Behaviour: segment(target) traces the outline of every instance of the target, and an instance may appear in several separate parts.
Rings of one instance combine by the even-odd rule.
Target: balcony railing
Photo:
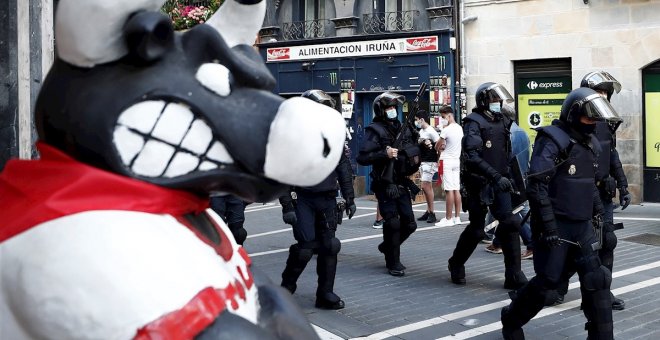
[[[282,35],[285,40],[295,40],[315,38],[321,38],[326,36],[326,28],[331,22],[325,19],[314,20],[302,21],[283,23],[282,26]]]
[[[380,12],[369,14],[363,14],[363,31],[367,34],[375,34],[392,32],[411,31],[414,29],[414,18],[419,15],[419,11],[415,10],[410,11],[388,12]]]

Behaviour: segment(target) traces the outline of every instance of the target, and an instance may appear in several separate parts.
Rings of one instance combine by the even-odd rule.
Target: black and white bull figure
[[[270,93],[275,81],[251,45],[263,21],[266,4],[261,0],[227,0],[210,20],[183,33],[174,32],[169,18],[158,11],[165,0],[60,0],[56,13],[57,58],[44,82],[36,106],[35,119],[39,136],[40,160],[11,160],[0,175],[0,205],[5,211],[0,228],[0,338],[13,339],[221,339],[316,338],[315,333],[287,294],[253,275],[248,254],[235,243],[222,219],[206,208],[210,191],[230,192],[250,201],[268,201],[290,185],[303,187],[316,184],[333,171],[343,150],[344,122],[335,110],[303,98],[284,99]]]

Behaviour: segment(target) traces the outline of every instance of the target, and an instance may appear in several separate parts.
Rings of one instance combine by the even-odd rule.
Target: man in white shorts
[[[433,177],[437,171],[438,154],[435,146],[440,139],[439,135],[433,127],[429,125],[430,119],[428,112],[424,110],[419,110],[415,115],[415,126],[420,129],[418,141],[420,145],[421,153],[420,175],[421,187],[427,203],[427,211],[416,220],[421,221],[425,221],[428,223],[436,223],[437,219],[434,212],[434,194],[432,185]]]
[[[461,206],[460,183],[460,165],[461,143],[463,136],[463,130],[460,125],[455,122],[452,107],[446,106],[440,110],[442,121],[448,123],[443,128],[440,134],[440,140],[438,144],[438,151],[440,154],[440,161],[442,165],[442,179],[443,185],[446,195],[446,216],[439,221],[435,226],[451,226],[457,224],[461,224],[460,216]],[[452,217],[452,210],[454,213]]]

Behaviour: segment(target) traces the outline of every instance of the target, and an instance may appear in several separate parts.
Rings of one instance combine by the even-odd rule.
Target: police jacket
[[[575,132],[560,121],[555,120],[551,126],[539,128],[530,162],[527,192],[534,223],[539,223],[545,230],[556,229],[555,217],[578,221],[590,220],[596,214],[602,213],[603,209],[595,183],[596,167],[595,165],[600,148],[597,139],[591,135],[584,136]]]
[[[364,142],[356,159],[359,164],[365,166],[372,166],[371,176],[373,179],[372,188],[379,188],[382,184],[383,179],[382,177],[383,173],[390,162],[390,158],[388,158],[386,148],[389,146],[394,147],[394,141],[402,123],[398,121],[387,121],[375,116],[373,123],[366,128]],[[404,149],[415,150],[419,153],[419,147],[417,143],[417,132],[407,128],[402,131],[402,141],[399,147],[399,154],[394,166],[395,172],[392,180],[398,184],[403,184],[409,181],[408,176],[412,173],[403,173],[402,169],[405,168],[403,162],[409,162],[408,156],[403,151]]]
[[[338,185],[342,195],[346,200],[355,198],[353,187],[353,173],[350,161],[346,155],[346,153],[342,153],[338,164],[334,171],[331,174],[318,184],[310,187],[292,187],[292,191],[302,195],[309,194],[330,195],[334,195]],[[279,200],[285,211],[292,207],[292,198],[290,192],[285,195],[280,196]]]
[[[615,136],[611,133],[608,122],[597,122],[594,134],[601,146],[601,153],[598,158],[598,173],[596,178],[599,189],[604,190],[613,191],[614,188],[604,188],[611,175],[616,182],[616,187],[628,187],[627,179],[623,170],[619,155],[616,149],[616,143]]]
[[[470,187],[478,187],[484,184],[498,180],[501,176],[508,176],[509,172],[509,161],[511,157],[510,127],[512,122],[507,116],[497,113],[494,119],[489,118],[480,112],[474,111],[463,119],[463,124],[464,136],[462,140],[462,162],[468,173],[462,177],[466,185]]]

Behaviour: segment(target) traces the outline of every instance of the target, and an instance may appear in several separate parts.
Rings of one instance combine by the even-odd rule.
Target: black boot
[[[450,261],[452,260],[448,261],[448,269],[450,273],[451,279],[451,281],[455,284],[461,285],[465,285],[466,284],[465,273],[465,268],[463,265],[457,266],[453,266]]]
[[[612,309],[615,310],[624,310],[625,308],[625,303],[623,300],[616,297],[612,294],[611,296],[612,300]]]
[[[322,296],[317,295],[315,306],[316,308],[333,310],[344,309],[345,305],[344,301],[340,299],[337,295],[331,292],[332,293],[327,293],[320,295]]]
[[[285,268],[282,274],[282,279],[281,286],[285,288],[293,294],[296,290],[297,286],[296,282],[304,270],[307,264],[313,255],[313,249],[300,248],[298,244],[293,244],[289,250],[289,254]]]
[[[501,244],[502,251],[504,256],[505,270],[505,278],[504,289],[518,289],[525,285],[528,281],[525,275],[521,270],[521,254],[519,233],[514,232],[503,232],[497,233],[497,237]]]
[[[509,306],[506,306],[501,309],[501,322],[503,326],[502,331],[503,338],[506,340],[525,340],[523,329],[519,327],[510,325],[509,319],[511,319],[509,310]]]

